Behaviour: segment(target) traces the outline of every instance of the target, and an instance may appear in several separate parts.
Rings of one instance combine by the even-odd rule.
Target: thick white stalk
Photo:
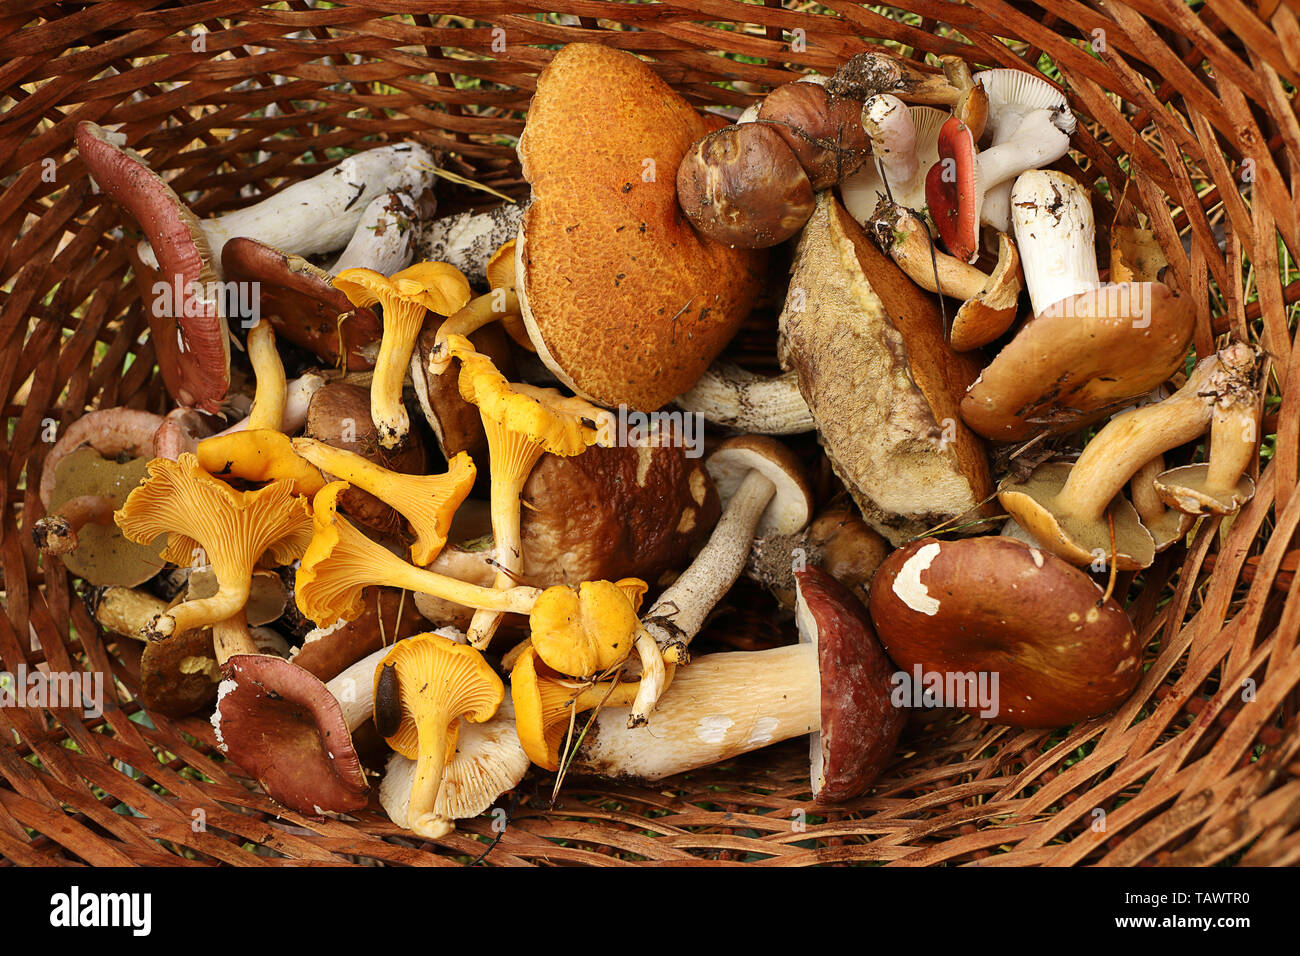
[[[339,701],[348,732],[354,732],[373,715],[374,701],[374,681],[375,673],[383,659],[391,651],[391,646],[385,646],[356,662],[326,683],[326,688]]]
[[[1086,192],[1071,178],[1052,171],[1033,170],[1023,174],[1016,180],[1012,193],[1013,216],[1015,235],[1034,315],[1040,315],[1053,304],[1100,287],[1094,242],[1095,226],[1091,202]]]
[[[412,262],[413,248],[418,232],[417,228],[418,212],[414,199],[406,191],[389,191],[372,200],[365,210],[351,240],[329,270],[330,274],[337,275],[348,268],[369,268],[386,275],[391,275],[407,267]]]

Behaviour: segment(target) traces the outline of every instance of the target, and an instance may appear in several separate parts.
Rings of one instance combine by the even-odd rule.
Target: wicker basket
[[[465,863],[482,857],[491,865],[736,862],[796,865],[874,860],[907,864],[1300,863],[1300,598],[1291,543],[1299,522],[1300,388],[1284,388],[1300,357],[1292,348],[1292,255],[1300,249],[1300,198],[1289,179],[1300,158],[1300,130],[1287,84],[1300,85],[1300,16],[1278,0],[1230,0],[1191,7],[1178,0],[1004,2],[921,0],[887,12],[842,0],[611,2],[604,0],[382,0],[364,5],[123,0],[112,3],[8,4],[0,17],[0,344],[5,422],[0,665],[109,674],[105,714],[0,707],[0,858],[19,864]],[[1129,610],[1149,647],[1146,679],[1120,711],[1059,733],[1017,731],[942,711],[915,714],[891,769],[869,794],[829,813],[810,803],[803,745],[795,742],[652,788],[570,781],[552,809],[549,777],[524,786],[507,805],[511,814],[470,820],[439,844],[413,840],[375,808],[354,820],[314,823],[282,812],[217,752],[207,719],[145,715],[138,701],[139,646],[100,633],[59,563],[43,570],[27,528],[41,510],[36,487],[52,422],[65,427],[90,407],[165,407],[124,242],[112,238],[120,213],[94,196],[70,142],[79,119],[118,124],[179,191],[202,189],[201,216],[311,173],[344,146],[412,136],[452,154],[451,167],[505,192],[522,195],[513,148],[537,73],[560,44],[581,39],[633,50],[698,106],[739,107],[801,69],[831,70],[847,56],[878,44],[912,59],[952,52],[976,64],[1058,71],[1080,118],[1074,175],[1128,198],[1149,216],[1176,285],[1196,303],[1198,354],[1224,335],[1259,343],[1273,356],[1264,458],[1255,499],[1231,522],[1206,521],[1185,546],[1164,554],[1129,592]],[[452,190],[452,202],[483,194]],[[763,627],[734,617],[729,627]]]

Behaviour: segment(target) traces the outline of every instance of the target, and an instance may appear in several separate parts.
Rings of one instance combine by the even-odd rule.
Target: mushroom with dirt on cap
[[[920,539],[888,556],[873,580],[869,608],[879,638],[890,658],[908,675],[920,674],[923,681],[951,675],[962,679],[941,702],[1013,727],[1050,728],[1066,726],[1112,710],[1131,694],[1142,674],[1142,645],[1127,614],[1084,572],[1046,552],[1010,538],[993,536],[954,540]],[[983,695],[979,690],[980,675],[986,675]]]

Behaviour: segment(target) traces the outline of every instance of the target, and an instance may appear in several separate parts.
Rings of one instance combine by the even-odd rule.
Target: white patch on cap
[[[704,743],[717,744],[723,742],[727,730],[734,725],[734,721],[723,715],[715,715],[701,718],[696,727],[695,732],[698,739]]]
[[[222,735],[220,722],[221,718],[221,704],[225,696],[234,690],[238,685],[237,681],[231,677],[220,682],[218,689],[218,694],[215,708],[210,720],[214,730],[217,743],[220,750],[226,752],[227,748]]]
[[[771,717],[760,717],[756,721],[746,741],[747,746],[762,746],[770,742],[779,724],[778,719]]]
[[[920,580],[920,573],[927,569],[940,551],[940,543],[935,542],[923,546],[905,562],[893,581],[892,590],[910,609],[931,616],[935,615],[940,607],[940,601],[930,596],[926,587]]]
[[[1037,567],[1041,569],[1044,565],[1044,559],[1042,554],[1038,549],[1030,548],[1030,553]]]

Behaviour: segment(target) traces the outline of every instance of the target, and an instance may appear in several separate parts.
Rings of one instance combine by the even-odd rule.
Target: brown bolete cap
[[[961,417],[973,430],[991,439],[1007,442],[1022,441],[1041,433],[1058,434],[1076,430],[1109,414],[1160,384],[1182,365],[1190,344],[1195,320],[1191,303],[1160,283],[1123,283],[1107,285],[1058,302],[1027,321],[970,388],[961,403]]]
[[[107,130],[87,120],[77,124],[75,138],[78,154],[104,193],[136,218],[158,257],[158,282],[166,285],[165,308],[146,308],[158,364],[168,391],[179,404],[216,414],[230,385],[230,351],[227,325],[219,304],[209,297],[209,286],[221,278],[213,263],[213,253],[197,219],[171,187],[132,150],[121,148]]]
[[[762,101],[757,116],[759,123],[771,125],[786,141],[809,178],[813,189],[820,190],[837,184],[863,164],[872,153],[871,142],[862,124],[862,102],[853,97],[833,95],[822,83],[793,81],[775,88]]]
[[[467,452],[476,464],[488,462],[487,440],[479,410],[460,395],[458,371],[454,368],[441,375],[429,374],[428,363],[442,319],[437,318],[426,322],[417,341],[411,364],[412,381],[420,406],[445,458],[449,459],[461,451]],[[473,332],[468,338],[475,349],[488,357],[499,371],[508,379],[516,380],[516,369],[508,335],[500,323],[492,323]]]
[[[847,588],[856,597],[865,602],[872,576],[890,549],[883,537],[864,522],[851,503],[833,504],[822,511],[801,531],[788,535],[773,535],[755,540],[747,560],[745,575],[765,586],[788,611],[795,606],[795,565],[800,562],[818,566]]]
[[[697,235],[678,207],[675,171],[689,147],[709,130],[697,112],[636,56],[603,45],[570,43],[559,51],[540,75],[519,146],[522,169],[534,195],[518,240],[516,277],[523,318],[541,359],[565,384],[599,404],[655,410],[690,388],[734,334],[751,307],[763,277],[765,255],[753,251],[732,249]]]
[[[763,435],[735,436],[723,441],[709,457],[706,464],[724,508],[752,470],[759,472],[775,485],[775,491],[757,523],[753,536],[792,534],[803,528],[812,516],[813,496],[802,465],[796,455],[780,441]]]
[[[363,611],[357,618],[326,628],[317,628],[307,633],[301,645],[292,652],[291,660],[323,681],[331,680],[350,666],[380,648],[417,633],[426,627],[426,622],[417,609],[414,595],[396,588],[372,587],[362,590]]]
[[[876,780],[894,751],[906,721],[906,712],[891,703],[891,675],[894,669],[876,637],[865,607],[842,585],[820,568],[810,567],[796,573],[797,591],[796,616],[801,640],[817,644],[821,685],[821,731],[810,736],[810,769],[813,796],[819,804],[839,803],[859,795]]]
[[[216,710],[212,718],[220,748],[237,764],[256,778],[275,801],[306,816],[318,818],[325,812],[348,812],[366,807],[369,789],[338,700],[319,679],[294,663],[270,655],[235,654],[227,661]]]
[[[381,336],[381,323],[371,307],[355,307],[343,292],[333,286],[332,277],[300,256],[288,253],[253,239],[240,237],[229,240],[222,249],[221,260],[227,281],[259,282],[259,311],[269,320],[277,335],[307,350],[322,360],[347,372],[365,371],[372,368]]]
[[[897,546],[943,521],[969,514],[993,491],[983,442],[961,423],[957,408],[966,387],[976,379],[980,366],[972,357],[955,353],[945,340],[938,305],[883,254],[829,192],[825,192],[798,245],[786,304],[780,318],[783,360],[794,368],[829,460],[868,523]]]
[[[920,539],[888,556],[873,580],[869,608],[878,635],[891,659],[907,674],[933,675],[956,688],[961,677],[968,695],[974,688],[969,679],[987,675],[997,713],[984,715],[993,722],[1018,727],[1062,727],[1107,712],[1125,701],[1142,674],[1142,647],[1126,612],[1111,599],[1104,600],[1100,587],[1084,572],[1044,551],[1006,537],[980,537],[956,540]],[[979,716],[981,704],[967,700],[962,709]]]

